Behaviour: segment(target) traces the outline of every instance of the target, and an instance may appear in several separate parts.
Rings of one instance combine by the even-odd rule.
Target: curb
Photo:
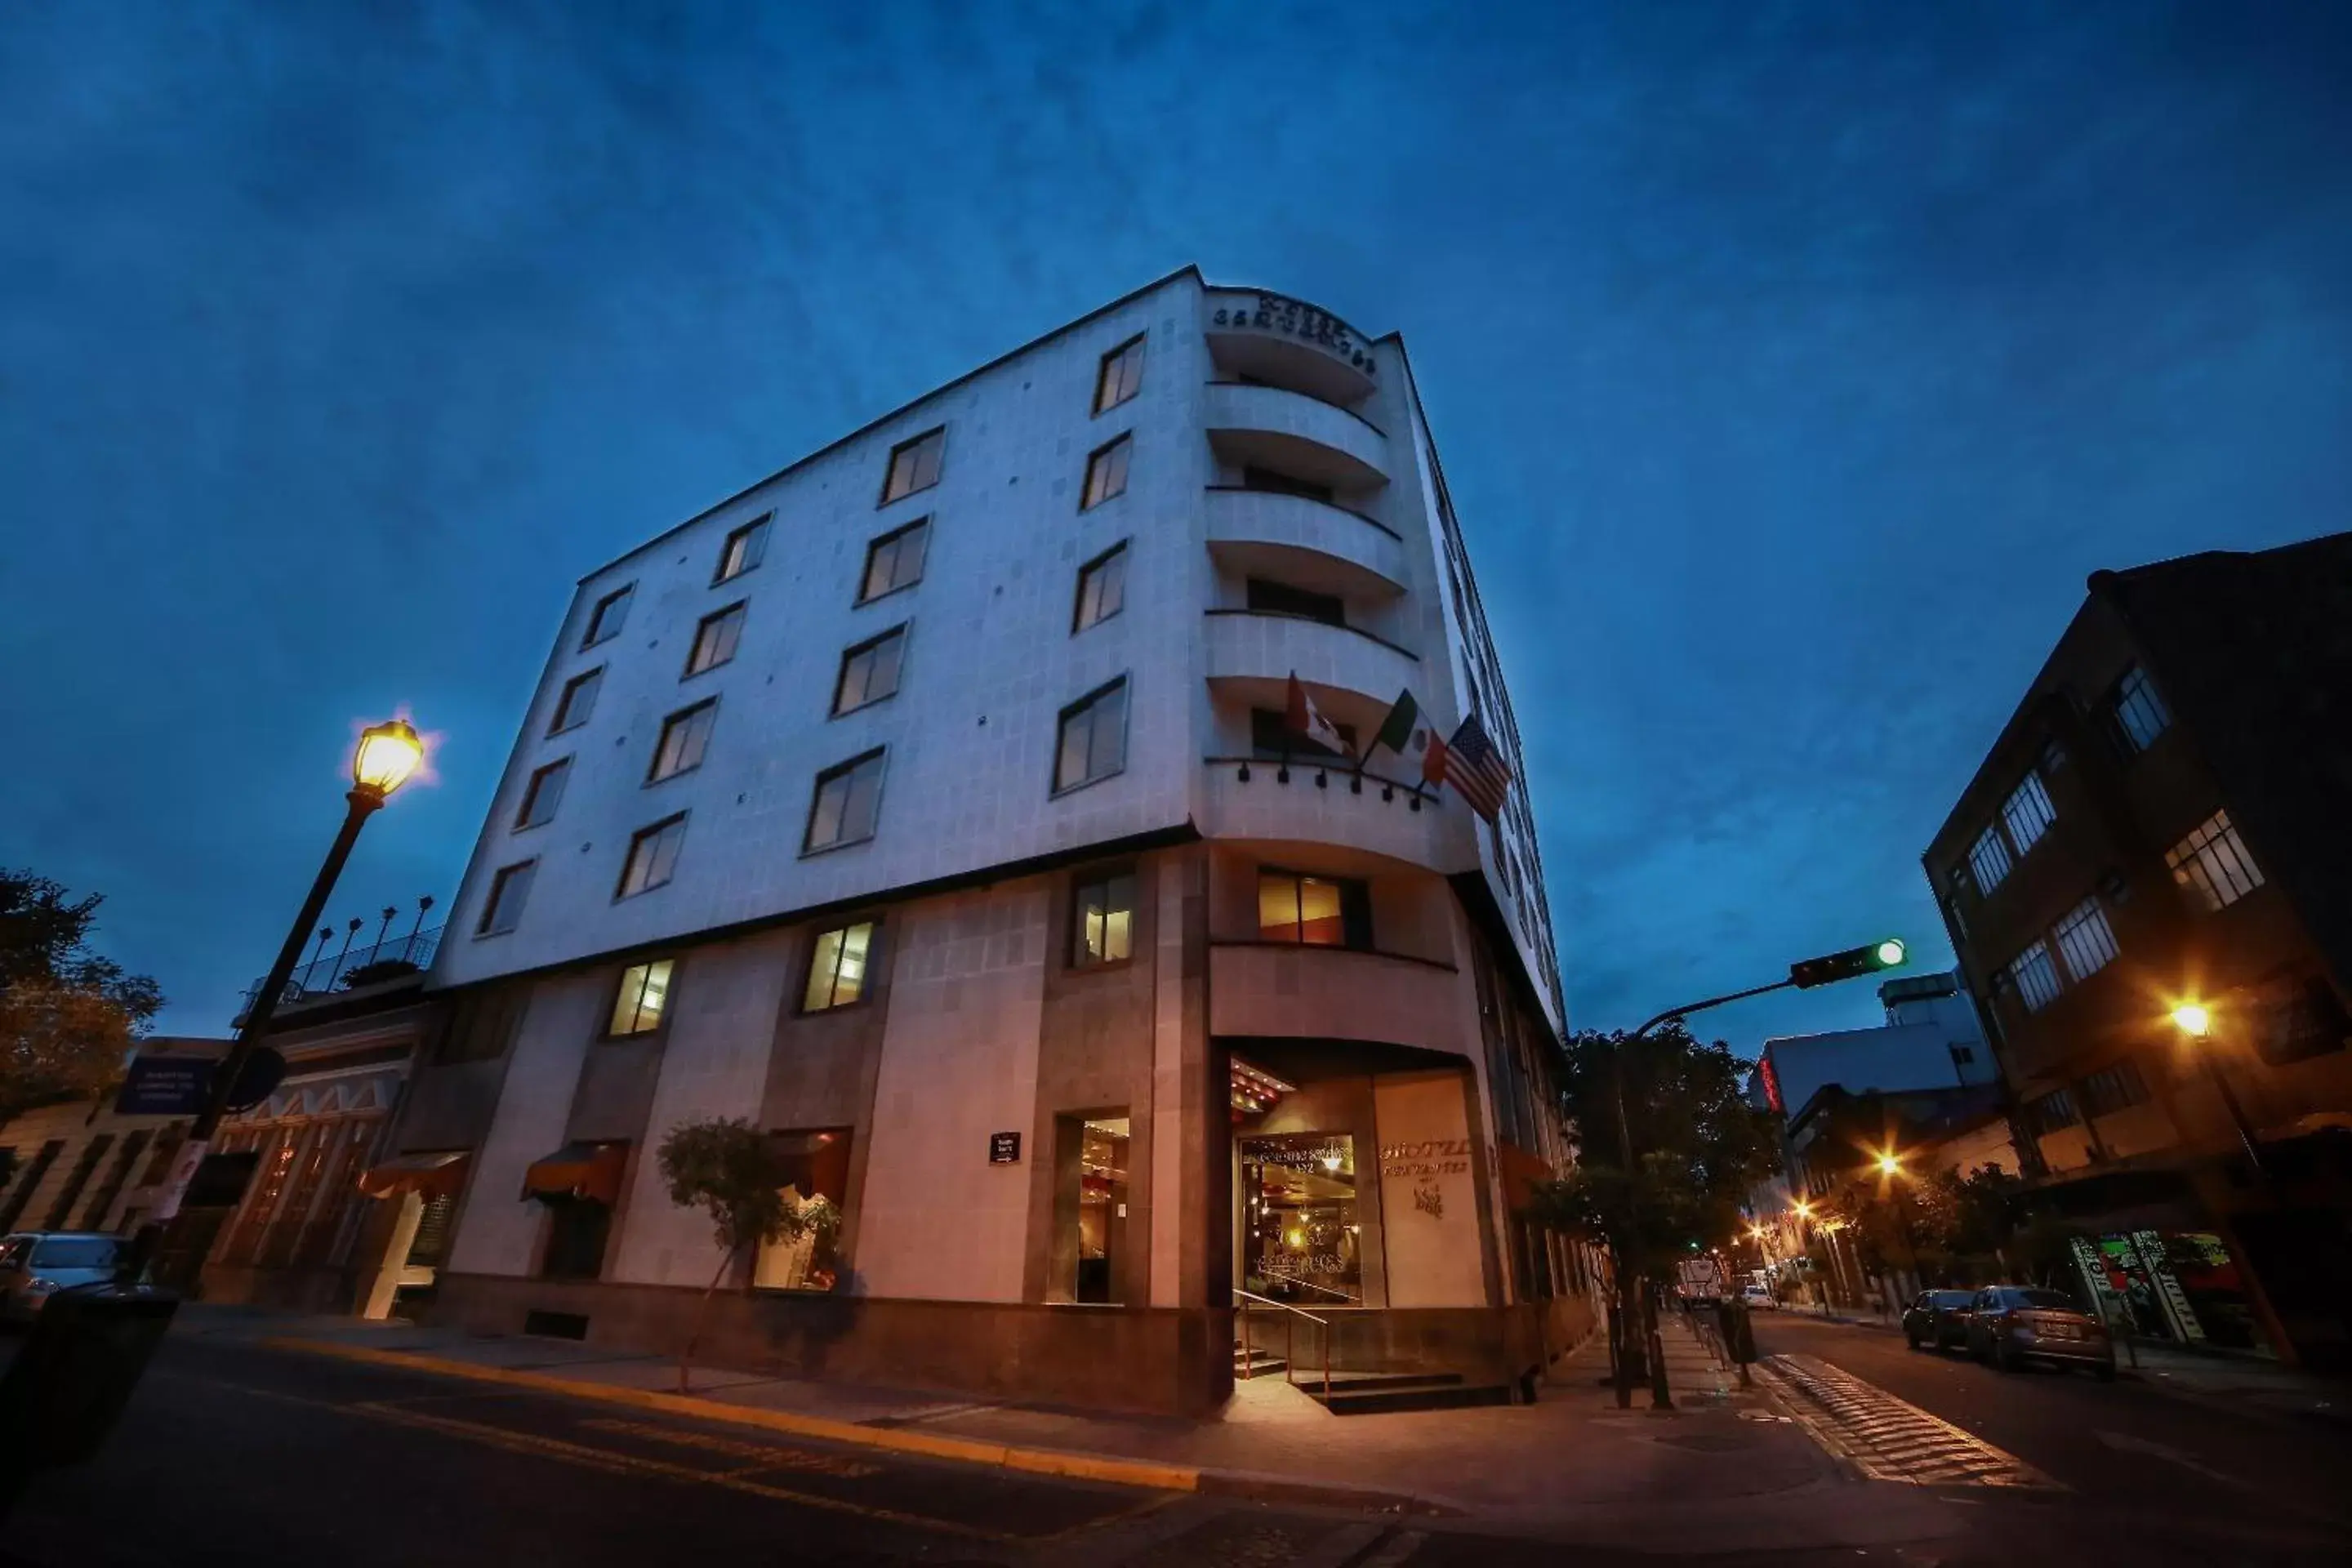
[[[487,1366],[427,1355],[287,1336],[261,1336],[251,1342],[258,1347],[483,1383],[769,1430],[843,1445],[1044,1475],[1150,1489],[1437,1517],[1460,1511],[1415,1496],[1232,1470],[1115,1458],[862,1425],[815,1416],[730,1405],[700,1397],[563,1378],[541,1373]]]

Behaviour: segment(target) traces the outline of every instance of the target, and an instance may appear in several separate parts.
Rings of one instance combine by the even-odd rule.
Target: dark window
[[[714,577],[714,584],[727,582],[760,565],[763,557],[772,514],[766,514],[733,531],[727,536]]]
[[[699,624],[684,674],[688,678],[731,661],[737,652],[746,612],[746,603],[740,602],[705,616]]]
[[[440,1063],[455,1063],[493,1059],[504,1054],[520,1021],[529,987],[501,986],[466,994],[455,1004],[435,1058]]]
[[[2170,713],[2143,668],[2136,665],[2124,674],[2109,700],[2108,707],[2113,736],[2126,756],[2147,750],[2169,725]]]
[[[2044,1135],[2078,1124],[2080,1117],[2071,1095],[2064,1089],[2056,1089],[2026,1103],[2024,1110],[2029,1125],[2037,1135]]]
[[[2138,1068],[2129,1059],[2117,1062],[2084,1079],[2079,1086],[2082,1107],[2092,1116],[2110,1115],[2147,1100],[2149,1094]]]
[[[2258,1011],[2252,1022],[2255,1048],[2263,1061],[2281,1065],[2343,1049],[2352,1033],[2352,1021],[2332,986],[2323,978],[2312,975],[2277,995]]]
[[[1081,876],[1073,885],[1070,964],[1076,969],[1125,962],[1132,957],[1133,923],[1138,883],[1133,872],[1125,870]]]
[[[500,934],[514,930],[526,903],[535,875],[535,858],[500,868],[494,875],[477,929],[477,935]]]
[[[592,715],[603,677],[603,668],[599,667],[572,678],[564,687],[549,731],[551,735],[574,728],[585,722]]]
[[[1087,462],[1082,495],[1081,510],[1089,510],[1123,493],[1126,489],[1132,444],[1130,437],[1122,436],[1091,454]]]
[[[697,768],[704,762],[715,717],[716,699],[709,699],[672,714],[665,721],[647,782],[657,782]]]
[[[1330,487],[1296,479],[1276,471],[1255,467],[1244,467],[1242,485],[1248,489],[1297,496],[1328,503],[1334,501],[1334,492]]]
[[[634,591],[633,584],[609,594],[599,600],[593,610],[581,647],[584,648],[609,639],[622,629]]]
[[[1362,881],[1263,868],[1259,871],[1260,937],[1267,941],[1370,950],[1372,944],[1369,888]]]
[[[1059,719],[1054,787],[1059,792],[1120,773],[1124,767],[1125,722],[1127,689],[1124,678],[1102,688],[1062,710]]]
[[[812,945],[810,970],[803,995],[803,1012],[814,1013],[856,1003],[865,995],[867,973],[874,955],[876,922],[865,921],[823,931]]]
[[[857,602],[862,604],[917,584],[923,575],[930,520],[923,517],[879,537],[869,543]]]
[[[1312,739],[1289,728],[1285,713],[1272,710],[1252,710],[1251,714],[1252,752],[1259,758],[1269,760],[1285,758],[1349,760]],[[1334,722],[1344,743],[1353,751],[1357,744],[1357,735],[1353,725]]]
[[[879,748],[818,774],[803,849],[805,853],[866,840],[876,832],[885,753]]]
[[[940,475],[944,445],[944,427],[939,427],[900,444],[892,449],[881,497],[882,505],[937,485]]]
[[[1146,340],[1139,335],[1104,355],[1099,365],[1093,411],[1097,416],[1134,397],[1139,389]]]
[[[68,1227],[73,1205],[79,1196],[100,1162],[115,1141],[111,1133],[102,1133],[95,1136],[87,1143],[69,1172],[66,1182],[51,1206],[41,1229],[58,1230]]]
[[[686,830],[686,816],[682,813],[639,830],[633,837],[615,896],[624,899],[659,888],[671,879]]]
[[[546,1201],[550,1219],[541,1276],[551,1279],[594,1279],[600,1276],[610,1227],[611,1211],[606,1205],[593,1200],[563,1198]]]
[[[1344,601],[1339,596],[1317,593],[1263,579],[1251,578],[1246,581],[1246,605],[1251,611],[1296,616],[1335,626],[1346,626]]]
[[[572,760],[568,757],[542,765],[531,774],[513,826],[519,830],[541,825],[552,819],[558,808]]]
[[[1123,607],[1123,595],[1129,547],[1123,542],[1080,568],[1073,628],[1074,634],[1118,614]]]
[[[831,712],[837,716],[894,696],[898,685],[906,628],[903,624],[844,651]]]
[[[1952,1045],[1948,1048],[1956,1066],[1965,1067],[1973,1065],[1975,1060],[1973,1047],[1969,1046]]]
[[[672,982],[674,961],[664,958],[628,967],[622,973],[607,1033],[613,1038],[652,1032],[661,1026]]]

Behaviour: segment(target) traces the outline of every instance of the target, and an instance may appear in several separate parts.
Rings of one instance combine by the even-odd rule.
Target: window
[[[2008,971],[2028,1012],[2038,1012],[2057,997],[2063,985],[2046,943],[2037,940],[2012,962]]]
[[[609,639],[621,631],[634,592],[634,584],[603,596],[595,605],[581,646],[583,649]]]
[[[684,674],[690,677],[731,661],[737,651],[747,607],[746,603],[739,602],[705,616],[698,626]]]
[[[1353,725],[1334,721],[1341,739],[1351,751],[1346,758],[1319,742],[1289,728],[1286,713],[1272,710],[1253,710],[1251,713],[1252,750],[1257,757],[1269,760],[1286,758],[1350,760],[1356,753],[1357,733]]]
[[[1123,607],[1123,593],[1129,550],[1124,542],[1080,568],[1073,632],[1081,631],[1118,613]]]
[[[1344,601],[1338,596],[1311,592],[1272,581],[1252,578],[1246,581],[1246,606],[1253,612],[1303,617],[1333,626],[1346,626]]]
[[[1372,944],[1367,885],[1359,880],[1312,876],[1264,868],[1258,874],[1261,940],[1369,950]]]
[[[2054,820],[2054,811],[2040,775],[2030,771],[2002,806],[2002,818],[2017,854],[2022,856],[2036,843]]]
[[[930,518],[919,519],[870,542],[857,602],[862,604],[919,583],[923,575]]]
[[[2207,910],[2220,910],[2264,883],[2264,879],[2250,857],[2225,809],[2203,823],[2167,854],[2167,863],[2179,885],[2191,892]]]
[[[671,879],[686,828],[686,817],[681,814],[639,830],[633,837],[615,897],[625,898],[662,887]]]
[[[2116,957],[2119,951],[2108,921],[2095,895],[2086,899],[2060,920],[2053,934],[2069,973],[2077,983],[2098,971]]]
[[[548,1202],[549,1226],[540,1276],[549,1279],[593,1279],[600,1277],[613,1215],[608,1205],[590,1199],[564,1199]]]
[[[1089,510],[1123,493],[1126,489],[1131,447],[1131,437],[1123,436],[1092,453],[1088,458],[1080,510]]]
[[[814,1227],[798,1236],[758,1243],[751,1281],[756,1289],[831,1290],[838,1280],[837,1223],[845,1212],[852,1129],[839,1128],[768,1132],[763,1139],[781,1179],[780,1193],[790,1211],[801,1215],[809,1204],[821,1200],[832,1209],[837,1224],[831,1237]]]
[[[1132,957],[1133,920],[1138,881],[1131,870],[1081,876],[1073,887],[1070,966],[1078,969],[1124,962]]]
[[[1063,710],[1060,715],[1054,785],[1055,791],[1066,790],[1115,774],[1123,770],[1127,688],[1123,677]]]
[[[2095,1117],[2111,1115],[2148,1100],[2149,1093],[2136,1062],[2124,1058],[2084,1079],[2079,1087],[2084,1111]]]
[[[1145,338],[1139,335],[1104,355],[1099,365],[1093,411],[1097,416],[1136,396],[1139,388],[1145,346]]]
[[[1951,896],[1943,900],[1943,907],[1956,947],[1966,944],[1969,935],[1969,930],[1964,917],[1961,901],[1957,896]]]
[[[759,566],[763,559],[765,544],[772,514],[769,512],[732,531],[725,540],[713,581],[714,584],[727,582]]]
[[[477,935],[502,934],[515,929],[535,877],[536,858],[501,868],[495,873],[477,930]]]
[[[2029,1127],[2038,1135],[2045,1135],[2078,1124],[2080,1118],[2069,1091],[2062,1089],[2048,1093],[2026,1103],[2024,1110]]]
[[[937,485],[940,475],[944,444],[943,426],[898,445],[891,452],[880,501],[882,505]]]
[[[875,922],[866,921],[823,931],[813,945],[810,970],[803,1004],[803,1012],[819,1012],[856,1003],[863,997],[869,962],[873,955]]]
[[[1954,1044],[1947,1047],[1956,1067],[1966,1068],[1973,1065],[1975,1061],[1973,1047]]]
[[[592,715],[604,673],[603,668],[599,667],[573,678],[564,687],[549,731],[551,736],[583,724]]]
[[[517,830],[541,826],[552,819],[558,808],[572,760],[567,757],[540,767],[531,774],[513,825]]]
[[[528,986],[499,986],[464,994],[456,1003],[435,1058],[443,1064],[493,1059],[503,1055],[517,1031],[529,991]]]
[[[2008,874],[2013,864],[2007,847],[1997,826],[1988,827],[1970,848],[1969,856],[1969,865],[1981,895],[1989,894]]]
[[[903,624],[846,650],[842,657],[831,713],[840,715],[893,696],[898,686],[906,628]]]
[[[2169,726],[2169,712],[2141,667],[2135,665],[2123,675],[2110,701],[2114,732],[2126,755],[2143,752]]]
[[[716,699],[709,699],[672,714],[665,721],[647,782],[658,782],[698,767],[704,760],[715,717]]]
[[[674,960],[661,959],[628,967],[622,974],[608,1030],[608,1037],[622,1037],[652,1032],[660,1026],[672,981]]]
[[[1334,501],[1334,491],[1330,487],[1296,479],[1274,470],[1255,467],[1244,467],[1243,477],[1243,488],[1246,489],[1291,495],[1317,500],[1328,504]]]
[[[809,823],[804,838],[803,854],[866,840],[874,836],[885,752],[877,749],[820,773],[816,780]]]
[[[2065,768],[2067,762],[2067,754],[2060,741],[2053,737],[2047,741],[2040,755],[2038,770],[2044,778],[2054,775]]]

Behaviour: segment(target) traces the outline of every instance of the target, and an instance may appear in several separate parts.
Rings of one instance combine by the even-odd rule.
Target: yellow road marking
[[[578,1423],[586,1429],[649,1439],[760,1462],[757,1468],[788,1468],[814,1472],[847,1479],[860,1479],[886,1473],[883,1466],[832,1455],[742,1441],[709,1434],[611,1418],[593,1418]]]

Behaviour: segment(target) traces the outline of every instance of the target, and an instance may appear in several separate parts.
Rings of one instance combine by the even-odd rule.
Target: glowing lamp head
[[[397,719],[364,729],[352,760],[353,786],[386,797],[409,780],[423,760],[424,743],[408,721]]]
[[[1811,1219],[1813,1211],[1809,1202],[1797,1202],[1792,1206],[1794,1211],[1801,1219]]]
[[[2170,1016],[2173,1023],[2185,1034],[2194,1039],[2202,1040],[2210,1036],[2211,1026],[2211,1016],[2208,1008],[2196,1003],[2185,1003],[2172,1009]]]
[[[1882,1174],[1890,1175],[1899,1173],[1901,1167],[1900,1158],[1891,1151],[1882,1152],[1876,1156],[1875,1163],[1878,1170]]]
[[[1907,949],[1900,939],[1888,939],[1877,944],[1875,954],[1880,966],[1889,968],[1900,966],[1906,962]]]

